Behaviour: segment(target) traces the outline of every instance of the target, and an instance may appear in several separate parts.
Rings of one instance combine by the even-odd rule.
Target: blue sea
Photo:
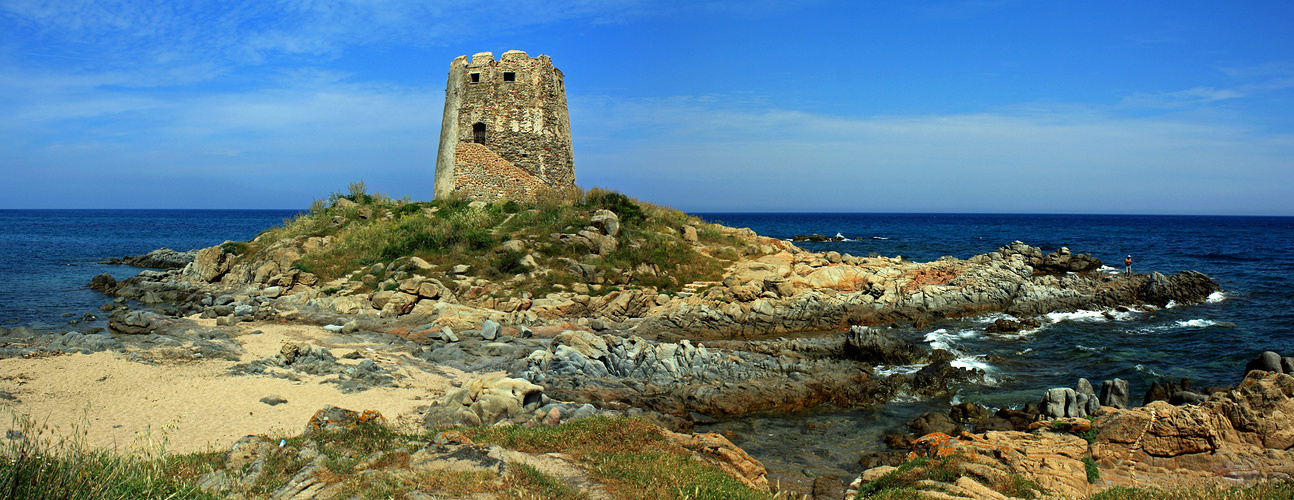
[[[901,256],[912,261],[929,261],[946,255],[967,258],[1019,240],[1049,252],[1065,245],[1074,253],[1089,253],[1122,272],[1123,257],[1132,255],[1134,273],[1198,270],[1216,279],[1225,291],[1208,303],[1117,315],[1112,320],[1095,310],[1047,316],[1041,329],[1019,335],[994,335],[982,331],[1000,315],[943,321],[919,329],[909,326],[889,331],[913,341],[955,352],[959,365],[986,370],[989,385],[965,387],[949,398],[904,401],[863,409],[821,409],[793,415],[754,416],[718,424],[708,430],[721,431],[768,467],[771,477],[786,483],[803,482],[807,474],[830,474],[847,480],[859,473],[858,455],[883,450],[882,436],[925,411],[947,412],[949,403],[974,402],[998,409],[1038,401],[1048,387],[1072,387],[1080,376],[1098,385],[1103,379],[1121,378],[1130,381],[1134,405],[1154,381],[1189,379],[1193,387],[1236,384],[1247,361],[1263,350],[1294,355],[1294,217],[1149,216],[1145,215],[861,214],[821,213],[769,214],[747,213],[699,213],[704,220],[752,229],[759,234],[784,239],[814,233],[849,238],[843,242],[797,243],[803,249],[865,255]]]
[[[700,217],[786,240],[798,234],[841,235],[851,241],[796,244],[809,250],[902,257],[924,262],[948,255],[965,258],[1020,240],[1049,252],[1065,245],[1075,253],[1088,253],[1121,270],[1125,255],[1133,256],[1135,272],[1198,270],[1218,280],[1225,292],[1209,303],[1108,317],[1094,311],[1050,315],[1041,329],[1020,335],[989,335],[982,330],[998,316],[943,321],[919,329],[908,325],[893,331],[913,341],[954,351],[962,365],[986,370],[990,384],[964,388],[947,400],[898,402],[882,407],[850,410],[828,409],[796,415],[757,416],[716,425],[783,478],[788,470],[810,469],[846,476],[857,471],[857,454],[879,448],[880,433],[919,413],[962,400],[998,407],[1038,400],[1047,387],[1072,386],[1079,376],[1095,382],[1117,377],[1131,381],[1135,403],[1153,380],[1189,379],[1194,386],[1237,383],[1246,360],[1267,349],[1294,356],[1294,217],[1243,217],[1102,215],[706,213]],[[246,240],[296,214],[291,210],[0,210],[0,326],[28,325],[42,331],[84,330],[97,322],[68,324],[88,313],[102,316],[98,309],[108,299],[84,286],[95,275],[106,272],[121,280],[139,272],[136,268],[97,264],[101,259],[146,253],[161,246],[183,251],[215,245],[227,240]]]
[[[109,301],[107,297],[86,287],[90,279],[101,273],[109,273],[119,280],[135,275],[141,269],[125,266],[103,265],[97,262],[110,258],[142,254],[163,247],[181,251],[217,245],[227,240],[246,240],[296,214],[294,210],[0,210],[0,327],[27,326],[40,330],[79,330],[102,325],[101,305]],[[80,322],[87,312],[100,317],[98,322]],[[68,325],[75,319],[78,325]]]

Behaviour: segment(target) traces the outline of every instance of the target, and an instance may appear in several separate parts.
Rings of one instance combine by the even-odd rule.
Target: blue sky
[[[584,187],[604,187],[688,211],[998,212],[1294,215],[1294,2],[1091,2],[991,1],[908,2],[587,0],[566,2],[303,1],[133,2],[0,0],[0,177],[8,187],[0,208],[302,208],[356,180],[395,198],[430,199],[447,70],[456,55],[517,49],[550,56],[566,76],[578,183]]]

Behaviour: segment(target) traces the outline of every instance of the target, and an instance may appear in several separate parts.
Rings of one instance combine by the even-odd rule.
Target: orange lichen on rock
[[[306,432],[309,433],[340,430],[353,428],[360,424],[384,422],[385,418],[377,410],[365,410],[361,412],[340,408],[329,405],[315,413],[308,421]]]
[[[949,283],[957,277],[958,273],[955,269],[947,267],[922,267],[905,273],[900,277],[908,280],[903,287],[904,293],[909,293],[927,285],[945,285]]]

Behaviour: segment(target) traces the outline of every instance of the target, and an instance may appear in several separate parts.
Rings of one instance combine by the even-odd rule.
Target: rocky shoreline
[[[426,412],[426,425],[509,423],[547,426],[594,415],[623,414],[642,416],[673,431],[686,431],[715,417],[734,418],[759,412],[787,412],[823,406],[858,407],[907,398],[946,395],[961,385],[983,383],[984,372],[953,366],[954,355],[897,339],[887,331],[892,327],[923,326],[933,321],[998,312],[1015,316],[989,327],[1008,332],[1037,326],[1035,317],[1056,311],[1142,309],[1203,302],[1220,289],[1212,279],[1194,271],[1124,275],[1105,272],[1097,259],[1062,248],[1049,254],[1018,241],[966,260],[948,257],[921,264],[891,257],[805,252],[789,242],[761,237],[748,230],[720,228],[744,247],[705,247],[683,227],[677,232],[700,254],[740,254],[718,282],[694,282],[675,295],[624,284],[628,282],[573,261],[566,264],[582,281],[543,296],[500,297],[493,292],[545,274],[543,267],[526,265],[527,273],[492,280],[470,275],[465,265],[443,270],[416,257],[402,257],[356,270],[340,279],[325,282],[297,265],[302,258],[337,243],[327,236],[256,242],[264,249],[251,256],[232,243],[188,252],[161,250],[120,262],[154,268],[120,282],[107,275],[96,276],[89,286],[116,299],[102,308],[109,318],[107,332],[44,335],[21,328],[0,331],[0,356],[42,356],[70,352],[121,351],[141,362],[240,359],[228,329],[252,321],[316,325],[339,336],[357,336],[432,369],[441,366],[477,373],[502,371],[508,378],[492,380],[522,397],[518,402],[495,404],[506,411],[445,410],[446,406],[477,400],[477,396],[449,395]],[[951,417],[923,416],[912,437],[894,437],[892,444],[910,448],[931,432],[1028,432],[1040,420],[1098,415],[1128,398],[1127,387],[1110,380],[1099,397],[1091,386],[1049,392],[1043,403],[988,415],[985,409],[963,408]],[[311,345],[294,345],[271,357],[242,362],[230,374],[292,378],[293,373],[330,376],[344,391],[361,391],[391,383],[390,373],[373,363],[345,364]],[[552,234],[554,241],[594,248],[616,240],[616,214],[599,209],[577,235]],[[1156,389],[1179,404],[1200,404],[1213,393],[1165,385]],[[496,251],[516,251],[533,261],[537,242],[512,240]],[[893,463],[900,454],[872,457],[873,464]],[[194,318],[215,319],[215,327],[194,327]],[[901,365],[918,367],[907,372],[878,369]]]

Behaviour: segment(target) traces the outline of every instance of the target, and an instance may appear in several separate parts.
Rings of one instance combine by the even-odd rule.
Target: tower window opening
[[[516,76],[515,72],[503,72],[503,82],[516,82]]]
[[[482,123],[477,123],[473,125],[473,142],[480,144],[486,144],[486,125]]]
[[[479,83],[480,81],[480,73],[471,73],[470,75],[470,79],[471,83]]]

